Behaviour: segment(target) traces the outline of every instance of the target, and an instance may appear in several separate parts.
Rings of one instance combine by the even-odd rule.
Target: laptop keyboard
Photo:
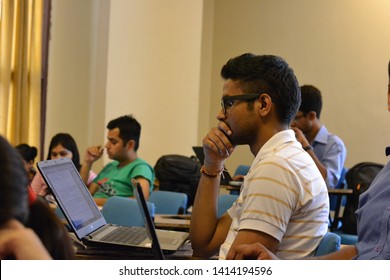
[[[120,227],[115,230],[103,238],[102,237],[102,241],[112,242],[124,244],[135,244],[135,245],[140,243],[148,237],[147,233],[145,228],[141,228],[136,227],[132,228],[124,227]]]

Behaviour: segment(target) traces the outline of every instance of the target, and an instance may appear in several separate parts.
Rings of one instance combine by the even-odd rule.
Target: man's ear
[[[133,149],[134,151],[135,145],[135,141],[133,140],[129,140],[126,145],[126,149],[129,150]]]
[[[262,115],[267,114],[271,110],[272,104],[272,100],[270,96],[268,94],[264,93],[259,96],[260,107],[259,108],[260,112]]]
[[[315,111],[311,111],[307,113],[307,116],[310,121],[314,121],[317,117],[316,113]]]

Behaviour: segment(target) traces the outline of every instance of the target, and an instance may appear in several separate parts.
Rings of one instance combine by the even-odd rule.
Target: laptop
[[[71,228],[74,232],[76,236],[84,245],[97,246],[108,248],[120,248],[135,252],[154,253],[155,257],[159,258],[163,257],[162,252],[170,254],[176,251],[188,238],[188,233],[175,231],[161,230],[156,230],[149,212],[140,186],[134,181],[133,186],[136,197],[141,213],[144,217],[146,222],[146,227],[128,227],[110,224],[106,222],[74,165],[70,159],[66,158],[42,161],[36,164],[45,181],[53,193]],[[121,241],[124,237],[133,237],[138,240],[132,242],[127,240]],[[122,237],[116,238],[117,234],[123,232]]]
[[[228,185],[241,186],[242,182],[243,181],[233,181],[233,179],[229,172],[225,169],[224,169],[220,184],[223,185]],[[203,165],[205,156],[204,155],[203,146],[193,146],[192,148],[201,165]]]

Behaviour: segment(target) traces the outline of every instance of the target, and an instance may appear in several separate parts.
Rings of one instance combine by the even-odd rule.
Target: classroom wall
[[[142,1],[117,0],[113,1],[97,0],[53,0],[52,37],[50,48],[48,103],[47,144],[55,131],[68,131],[74,135],[83,154],[87,146],[105,143],[106,125],[109,120],[125,114],[133,114],[142,125],[139,155],[153,165],[161,155],[173,153],[192,155],[191,146],[198,144],[198,129],[202,20],[202,1],[183,1],[179,0],[161,1],[148,0]],[[100,161],[100,165],[93,168],[98,171],[104,161]],[[109,160],[105,156],[104,163]]]
[[[45,158],[51,137],[60,132],[70,133],[76,140],[81,158],[82,158],[88,146],[102,141],[105,124],[105,107],[107,60],[108,36],[110,2],[103,0],[53,0],[52,2],[49,55],[46,123],[45,148]],[[99,170],[104,166],[102,161],[96,163],[95,167]]]
[[[216,122],[215,117],[220,107],[220,100],[223,82],[219,76],[220,67],[230,58],[246,52],[275,54],[284,57],[294,69],[301,84],[313,84],[322,90],[324,105],[321,119],[331,131],[339,135],[348,147],[347,166],[365,160],[386,162],[383,151],[390,137],[390,129],[386,95],[387,83],[387,63],[390,57],[389,19],[390,1],[384,0],[319,0],[315,1],[309,0],[206,0],[202,1],[160,0],[53,0],[52,29],[50,46],[47,127],[47,142],[56,131],[69,131],[74,135],[82,152],[88,145],[103,143],[105,139],[105,125],[109,120],[122,114],[133,113],[143,126],[139,154],[153,165],[161,154],[174,153],[192,155],[191,146],[200,144],[204,135]],[[240,163],[249,163],[254,159],[247,147],[239,147],[227,163],[228,169],[233,170]]]
[[[152,0],[140,1],[116,0],[111,2],[106,100],[106,122],[120,115],[132,113],[142,125],[142,133],[140,141],[140,147],[138,155],[154,165],[160,156],[166,154],[178,154],[191,155],[191,146],[196,144],[198,132],[199,85],[200,75],[202,12],[202,1],[184,1],[180,0],[158,1]]]
[[[261,54],[275,54],[284,57],[295,71],[300,84],[313,84],[321,90],[323,95],[323,107],[321,119],[330,131],[340,136],[344,141],[348,150],[346,166],[350,167],[357,162],[366,161],[386,162],[383,148],[390,143],[390,115],[387,109],[387,64],[390,58],[390,19],[390,0],[365,0],[361,1],[347,0],[291,0],[244,0],[240,1],[230,0],[215,0],[214,15],[212,88],[211,107],[215,109],[211,116],[210,123],[215,123],[215,114],[220,108],[220,95],[222,91],[222,82],[219,76],[220,67],[230,58],[246,52]],[[254,159],[246,147],[240,147],[228,162],[231,170],[241,162],[249,163]]]

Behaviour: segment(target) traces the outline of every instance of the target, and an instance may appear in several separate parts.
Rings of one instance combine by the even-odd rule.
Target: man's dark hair
[[[131,115],[126,115],[110,121],[107,125],[107,129],[111,130],[117,128],[119,129],[119,137],[122,139],[124,147],[126,145],[128,141],[133,140],[135,141],[135,146],[134,150],[137,151],[139,146],[139,141],[141,130],[141,126],[135,118]]]
[[[0,135],[0,161],[2,166],[2,170],[0,173],[0,203],[1,207],[0,216],[0,227],[4,226],[5,223],[11,219],[16,219],[25,224],[28,217],[28,199],[27,192],[28,180],[22,157],[18,151],[12,147],[8,141]]]
[[[319,120],[322,108],[322,98],[321,93],[319,89],[311,85],[304,85],[302,86],[301,87],[301,94],[302,98],[301,105],[298,111],[302,111],[304,115],[305,115],[313,110],[316,114]]]
[[[275,105],[279,121],[286,124],[290,124],[292,120],[295,116],[299,107],[301,101],[301,97],[299,85],[293,70],[281,57],[270,55],[256,55],[248,53],[231,59],[222,67],[221,75],[225,80],[230,79],[234,81],[238,81],[242,90],[246,93],[266,93],[271,97],[272,101]]]

